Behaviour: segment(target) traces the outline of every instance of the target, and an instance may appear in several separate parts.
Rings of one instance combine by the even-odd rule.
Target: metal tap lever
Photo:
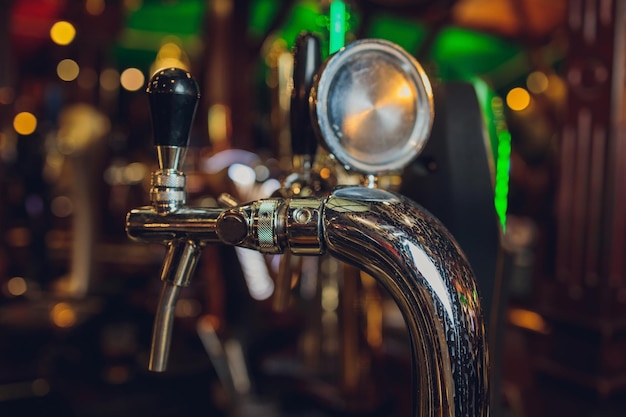
[[[178,211],[185,203],[185,174],[180,171],[188,144],[191,127],[199,99],[199,89],[197,84],[188,72],[178,68],[169,68],[158,71],[149,82],[147,89],[151,108],[154,139],[158,157],[159,169],[152,174],[152,185],[150,193],[153,208],[160,217]],[[149,365],[149,369],[158,372],[165,370],[169,353],[175,308],[181,288],[189,284],[200,255],[200,246],[192,239],[166,239],[160,240],[168,246],[161,274],[163,286],[158,305],[154,323]]]

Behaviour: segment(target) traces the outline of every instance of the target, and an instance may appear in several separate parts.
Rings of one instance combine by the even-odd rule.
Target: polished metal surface
[[[281,253],[289,247],[294,254],[322,254],[322,244],[319,234],[320,223],[319,216],[322,200],[311,198],[301,199],[263,199],[239,206],[226,208],[195,208],[183,207],[173,213],[159,213],[152,207],[148,206],[131,210],[126,217],[126,232],[131,239],[148,243],[194,242],[199,245],[220,243],[253,249],[265,253]],[[232,236],[239,236],[233,242]],[[233,221],[233,217],[237,217],[237,221]],[[169,262],[167,256],[165,263]]]
[[[319,199],[294,199],[290,200],[286,212],[286,231],[288,244],[291,252],[295,255],[319,255],[322,251],[321,237],[319,232],[321,227],[320,222],[321,208],[322,201]]]
[[[487,417],[489,413],[488,363],[482,312],[473,274],[466,258],[448,231],[425,210],[403,196],[375,188],[377,174],[400,169],[417,156],[429,134],[433,118],[431,86],[423,70],[413,58],[395,44],[381,40],[356,41],[331,57],[323,68],[312,92],[312,112],[318,132],[329,152],[347,168],[365,174],[365,186],[344,186],[327,193],[312,187],[308,173],[288,182],[290,186],[280,198],[253,201],[242,206],[226,198],[224,208],[187,208],[177,192],[185,192],[178,179],[182,156],[172,147],[181,146],[188,133],[186,122],[195,110],[196,91],[185,72],[172,71],[182,88],[181,98],[155,80],[151,97],[156,114],[166,116],[177,108],[176,100],[187,102],[185,117],[174,117],[175,123],[162,123],[157,139],[162,174],[153,183],[152,206],[130,210],[125,226],[129,237],[137,241],[163,243],[169,247],[160,277],[164,283],[154,326],[150,368],[159,372],[165,369],[169,350],[174,308],[181,288],[189,283],[203,245],[222,243],[274,254],[287,252],[297,255],[329,255],[363,270],[377,280],[394,298],[406,322],[411,346],[413,393],[413,417]],[[309,188],[303,193],[302,183]],[[165,121],[154,116],[153,121]]]
[[[186,203],[186,194],[185,190],[186,178],[185,174],[179,170],[186,152],[187,147],[175,146],[168,146],[161,145],[156,146],[159,166],[159,170],[152,173],[151,178],[150,198],[153,205],[158,212],[162,214],[175,211]]]
[[[319,77],[312,90],[312,113],[317,123],[318,135],[329,152],[348,169],[367,174],[377,174],[401,169],[418,155],[429,135],[433,118],[432,90],[428,78],[419,63],[401,48],[389,41],[366,39],[352,43],[330,58],[322,68]]]
[[[275,287],[272,296],[272,306],[275,311],[280,312],[286,311],[290,303],[292,296],[293,268],[292,264],[294,259],[289,251],[282,254],[280,260],[278,270],[274,279]]]
[[[169,356],[173,326],[175,306],[178,299],[181,287],[175,285],[170,282],[164,281],[156,314],[153,329],[152,341],[148,369],[157,372],[162,372],[166,369]]]
[[[235,210],[250,220],[249,235],[239,246],[278,253],[290,248],[302,252],[303,242],[307,242],[305,252],[321,254],[325,251],[336,258],[358,267],[376,278],[392,295],[404,316],[411,342],[414,392],[414,416],[487,417],[488,413],[487,351],[482,314],[474,277],[467,260],[449,232],[430,214],[405,197],[383,190],[358,186],[338,188],[327,198],[261,200],[245,206],[225,209],[186,209],[166,215],[159,215],[150,208],[134,210],[128,216],[127,229],[130,236],[141,241],[180,240],[205,244],[221,242],[215,230],[223,212]],[[276,241],[274,248],[261,247],[255,232],[259,222],[259,206],[264,204],[273,208],[267,215],[274,219]],[[163,314],[156,324],[167,329],[167,315]],[[163,267],[180,269],[174,262],[167,266]]]
[[[256,231],[256,238],[261,249],[264,250],[275,247],[277,245],[276,226],[276,218],[275,216],[278,205],[278,200],[263,200],[257,205],[258,221],[255,229]]]
[[[160,213],[173,212],[186,203],[186,195],[185,191],[181,189],[165,188],[161,188],[153,187],[150,191],[150,198],[154,206]]]
[[[169,282],[177,286],[183,287],[189,285],[194,274],[197,262],[199,258],[201,245],[192,240],[181,240],[170,242],[164,263],[163,269],[161,273],[161,280]]]
[[[158,163],[161,171],[179,171],[182,169],[182,165],[187,149],[186,147],[176,146],[171,146],[160,145],[156,146]]]
[[[191,240],[178,240],[169,242],[161,273],[161,278],[163,285],[153,327],[153,331],[149,362],[149,369],[158,372],[165,371],[169,355],[172,334],[175,308],[181,288],[188,285],[193,277],[200,254],[200,246]]]
[[[488,363],[482,312],[473,274],[467,260],[450,234],[434,217],[407,198],[383,190],[360,187],[347,187],[336,190],[324,205],[323,232],[328,253],[367,272],[378,280],[392,295],[404,316],[411,342],[414,416],[428,416],[483,417],[489,415]]]
[[[180,172],[176,171],[168,170],[156,170],[151,176],[151,186],[154,187],[176,188],[183,189],[186,183],[186,179],[185,175]]]
[[[224,210],[215,208],[191,208],[185,207],[178,210],[174,213],[160,214],[151,206],[147,206],[131,210],[127,215],[126,222],[126,229],[128,236],[132,239],[144,242],[161,243],[166,243],[176,239],[192,239],[199,243],[216,243],[220,242],[217,232],[217,219]]]

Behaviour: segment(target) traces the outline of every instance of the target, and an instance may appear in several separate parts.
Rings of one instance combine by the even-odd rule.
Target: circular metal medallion
[[[433,97],[431,85],[425,72],[417,61],[400,47],[388,41],[375,39],[365,39],[354,42],[330,57],[321,69],[312,91],[311,109],[318,133],[324,145],[331,154],[348,169],[367,174],[377,174],[401,169],[417,156],[423,147],[430,133],[433,119]]]

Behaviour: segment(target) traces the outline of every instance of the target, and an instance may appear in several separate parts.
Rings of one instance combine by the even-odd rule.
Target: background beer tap
[[[316,137],[312,129],[309,105],[310,91],[313,83],[313,79],[322,62],[319,39],[315,34],[304,32],[297,37],[293,50],[293,63],[292,88],[289,115],[289,126],[291,142],[292,160],[292,172],[286,176],[282,186],[275,194],[286,198],[296,196],[321,196],[330,192],[330,184],[319,176],[319,172],[314,169],[315,160],[318,146]],[[273,297],[274,308],[278,311],[285,310],[289,302],[292,284],[293,270],[301,268],[301,260],[293,260],[289,253],[284,253],[281,258]]]
[[[305,187],[310,188],[314,186],[314,181],[311,177],[318,145],[316,137],[312,129],[309,105],[310,90],[313,84],[313,79],[322,63],[320,40],[315,34],[304,32],[299,35],[293,48],[293,84],[290,103],[290,129],[293,171],[295,175],[305,182]],[[302,194],[306,195],[307,191],[300,188],[297,190],[293,189],[292,180],[288,176],[285,188],[296,194]]]
[[[281,257],[275,280],[276,284],[272,299],[274,310],[281,312],[305,311],[303,327],[300,331],[300,352],[297,360],[304,367],[307,381],[300,384],[306,394],[335,411],[370,412],[380,405],[381,396],[373,386],[372,381],[368,376],[372,361],[372,349],[378,346],[367,346],[365,333],[371,333],[373,327],[382,325],[366,318],[374,310],[380,311],[380,298],[374,281],[370,277],[362,276],[358,270],[329,256],[323,256],[316,258],[291,256],[290,252],[284,252]],[[311,32],[302,32],[296,39],[293,49],[293,69],[289,119],[292,159],[292,170],[275,194],[285,198],[310,196],[327,197],[337,183],[337,176],[333,161],[323,152],[318,152],[318,140],[312,124],[310,97],[315,78],[322,64],[320,38]],[[372,284],[365,290],[360,286],[363,279]],[[324,396],[315,386],[326,386]],[[305,375],[290,375],[299,381]],[[366,389],[368,400],[363,399]],[[383,329],[377,329],[376,333],[381,334]]]

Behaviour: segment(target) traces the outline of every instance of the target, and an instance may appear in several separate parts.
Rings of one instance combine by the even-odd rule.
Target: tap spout
[[[158,305],[153,326],[153,330],[152,341],[149,358],[148,369],[155,372],[162,372],[166,370],[170,349],[171,340],[173,329],[175,307],[182,287],[173,284],[173,283],[165,281],[163,283]]]
[[[161,279],[163,284],[157,307],[153,329],[152,342],[148,367],[150,371],[162,372],[166,369],[169,355],[176,305],[182,288],[189,285],[200,255],[200,247],[194,242],[189,240],[185,241],[169,241],[168,248],[161,273]]]
[[[485,417],[489,415],[488,363],[482,313],[473,274],[466,258],[447,230],[428,212],[407,198],[384,190],[351,186],[337,189],[326,201],[323,208],[322,225],[326,250],[333,256],[358,267],[375,277],[389,292],[401,310],[408,330],[412,350],[413,416]]]

